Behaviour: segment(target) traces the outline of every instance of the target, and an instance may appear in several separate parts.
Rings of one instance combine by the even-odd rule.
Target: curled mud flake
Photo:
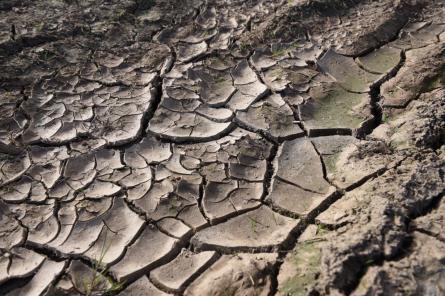
[[[293,67],[292,65],[285,67],[281,65],[277,65],[270,68],[263,72],[264,78],[266,85],[274,91],[279,92],[286,90],[288,88],[298,90],[306,88],[308,83],[319,73],[307,68]]]
[[[292,233],[298,226],[300,221],[285,217],[278,214],[263,206],[258,209],[241,215],[225,222],[198,232],[191,240],[191,242],[196,250],[246,251],[251,250],[263,250],[275,248],[287,240]]]
[[[0,256],[0,285],[10,280],[14,279],[25,278],[31,275],[36,272],[44,261],[45,257],[33,251],[24,248],[18,247],[14,247],[7,251],[2,251],[2,254]]]
[[[105,248],[109,250],[101,259],[103,264],[107,265],[116,260],[123,252],[127,244],[134,239],[134,237],[142,226],[143,222],[138,215],[131,211],[125,204],[121,197],[115,197],[112,207],[104,213],[100,208],[104,206],[106,208],[108,207],[107,203],[100,203],[97,212],[92,215],[82,215],[77,219],[72,209],[68,208],[64,210],[64,214],[60,217],[61,221],[67,222],[62,229],[60,236],[50,243],[50,246],[64,254],[75,255],[79,255],[83,254],[93,260],[99,260],[101,253]],[[88,218],[89,220],[83,221],[79,218]],[[94,205],[90,205],[89,209],[94,209]]]
[[[97,173],[95,169],[96,164],[94,156],[90,154],[88,154],[68,159],[65,166],[64,175],[64,179],[61,180],[61,183],[67,183],[70,189],[76,190],[83,188],[87,185],[93,181]],[[54,189],[57,189],[57,185],[56,185]]]
[[[82,190],[82,191],[79,195],[85,197],[83,198],[98,199],[105,197],[112,196],[119,192],[121,189],[121,187],[114,184],[110,182],[105,182],[97,180],[95,180],[86,188]]]
[[[263,184],[259,183],[254,183],[243,181],[233,181],[224,183],[210,182],[205,187],[203,202],[203,207],[206,217],[208,217],[212,223],[226,219],[232,216],[238,215],[248,210],[258,207],[263,193]]]
[[[271,57],[273,53],[268,50],[265,50],[257,49],[251,57],[251,62],[257,71],[262,71],[275,65],[276,65],[277,61],[276,61]]]
[[[230,56],[226,56],[218,55],[219,56],[215,56],[209,57],[210,58],[204,60],[204,64],[209,68],[214,70],[223,71],[229,70],[235,66],[235,62],[234,61]]]
[[[248,84],[242,85],[237,85],[236,87],[239,92],[244,95],[254,97],[256,101],[257,100],[263,97],[268,91],[267,87],[258,80],[255,80],[257,81]]]
[[[128,165],[134,168],[145,168],[148,164],[157,163],[161,162],[170,158],[171,155],[170,144],[161,142],[156,139],[152,137],[145,137],[141,142],[136,144],[125,150],[124,158],[124,162]]]
[[[77,218],[76,211],[76,207],[69,205],[65,205],[59,209],[57,215],[58,221],[60,225],[59,233],[58,233],[56,238],[47,244],[48,246],[52,247],[61,245],[68,237],[72,230]]]
[[[85,252],[95,243],[99,236],[104,226],[102,221],[99,216],[95,218],[87,221],[75,221],[73,225],[70,230],[69,234],[64,233],[64,240],[56,238],[50,245],[50,246],[64,254],[75,255],[79,255]]]
[[[278,208],[283,211],[289,212],[302,217],[305,216],[311,216],[316,213],[326,204],[331,200],[336,192],[334,187],[330,187],[325,193],[312,192],[300,187],[281,180],[279,178],[272,180],[272,190],[269,196],[266,200],[268,202],[274,207]]]
[[[157,134],[162,137],[175,141],[211,140],[218,137],[232,129],[233,123],[231,122],[218,122],[210,120],[203,116],[192,113],[183,113],[179,114],[168,111],[160,107],[156,112],[154,118],[150,121],[149,130]]]
[[[378,75],[367,72],[358,67],[352,58],[346,57],[338,54],[332,50],[328,50],[325,54],[317,63],[322,71],[335,79],[341,86],[349,91],[362,93],[364,92],[368,92],[371,84],[381,77]]]
[[[116,169],[111,169],[107,171],[102,171],[100,176],[98,176],[98,180],[102,181],[109,182],[116,184],[122,187],[123,187],[120,181],[125,178],[132,174],[132,170],[128,167],[123,166],[123,167]],[[138,178],[137,176],[135,182],[138,182]]]
[[[209,107],[205,105],[201,105],[201,106],[197,108],[196,113],[217,122],[228,122],[232,119],[233,115],[233,113],[230,109],[222,108],[215,108]]]
[[[84,255],[93,260],[99,262],[106,266],[116,263],[123,254],[126,248],[135,238],[140,231],[144,224],[144,221],[134,212],[129,208],[121,197],[115,197],[113,207],[104,214],[101,218],[104,226],[101,232],[92,246]],[[106,251],[104,255],[104,250]]]
[[[20,225],[19,221],[15,218],[8,205],[1,201],[0,204],[0,237],[1,237],[0,244],[0,248],[6,250],[19,245],[23,243],[26,237],[26,230]]]
[[[190,44],[182,43],[178,45],[178,51],[177,55],[178,61],[180,61],[186,63],[191,61],[196,58],[201,56],[207,52],[208,46],[206,42],[202,40],[202,42],[194,44]]]
[[[212,262],[216,260],[217,256],[216,252],[208,251],[209,252],[194,253],[187,250],[183,249],[181,253],[172,261],[150,272],[150,279],[166,290],[172,292],[180,292],[184,290],[188,283],[190,283],[200,272],[205,270]]]
[[[322,48],[318,45],[317,44],[312,42],[307,42],[309,43],[304,43],[300,46],[295,46],[292,48],[291,46],[290,56],[294,59],[299,59],[297,60],[296,60],[297,66],[305,66],[312,63],[316,62],[316,60],[320,57],[323,52]],[[304,64],[301,63],[304,62]]]
[[[195,22],[205,29],[211,29],[217,26],[217,11],[215,7],[205,7],[197,17],[196,16]]]
[[[162,164],[173,173],[179,174],[182,175],[190,175],[195,171],[191,170],[188,170],[182,166],[181,161],[181,155],[176,153],[174,153],[169,160]]]
[[[88,221],[101,216],[110,209],[113,203],[113,198],[108,198],[88,199],[84,199],[76,204],[77,218],[80,221]],[[70,219],[70,216],[62,218],[66,219]],[[69,215],[72,213],[66,213]]]
[[[234,94],[231,98],[227,104],[227,105],[230,109],[234,111],[239,110],[246,110],[253,102],[257,100],[258,99],[254,96],[246,95],[238,91],[234,93]]]
[[[0,154],[0,185],[19,179],[26,171],[31,165],[31,162],[28,153],[25,152],[18,155]]]
[[[148,212],[154,211],[158,202],[163,199],[168,197],[167,196],[174,191],[174,187],[172,183],[169,179],[165,179],[161,181],[153,183],[153,184],[149,191],[142,198],[135,201],[136,205],[141,208]]]
[[[73,188],[63,179],[61,179],[49,190],[48,191],[48,197],[50,198],[68,202],[72,201],[75,197],[75,192]]]
[[[116,264],[110,268],[110,272],[120,281],[136,279],[137,278],[151,270],[169,261],[178,251],[178,240],[164,234],[151,225],[147,225],[134,243],[128,247],[124,257]]]
[[[194,68],[188,72],[188,76],[195,81],[196,81],[200,88],[200,96],[203,102],[211,106],[216,107],[223,106],[230,98],[236,90],[233,86],[232,78],[228,71],[215,70],[208,66],[208,68],[202,68],[198,67]]]
[[[298,185],[311,191],[318,192],[325,192],[329,185],[323,178],[323,174],[322,167],[319,156],[309,140],[304,138],[294,140],[285,142],[281,147],[278,153],[277,168],[276,176],[284,180]]]
[[[215,29],[199,29],[201,30],[197,30],[190,35],[185,38],[182,39],[181,42],[195,44],[203,42],[205,42],[211,39],[216,35],[218,31]]]
[[[357,58],[355,61],[367,71],[371,73],[381,74],[385,74],[389,72],[393,69],[400,63],[401,59],[401,50],[389,46],[385,46],[373,52],[361,57]]]
[[[275,206],[298,215],[309,215],[326,201],[335,192],[335,188],[331,186],[324,178],[323,169],[320,157],[308,139],[302,138],[290,141],[287,141],[279,148],[277,160],[275,165],[277,169],[272,184],[272,189],[266,200]]]
[[[152,178],[152,172],[149,166],[145,168],[133,169],[121,179],[118,181],[120,185],[124,186],[126,188],[133,188],[138,186],[139,185],[147,183],[148,186],[150,186]]]
[[[303,104],[299,106],[300,117],[304,125],[309,132],[309,136],[322,135],[330,131],[337,131],[338,133],[347,134],[361,132],[373,118],[371,111],[370,100],[367,94],[359,94],[347,92],[342,88],[334,84],[324,84],[310,88],[310,98]]]
[[[98,131],[97,136],[103,138],[110,145],[119,145],[130,142],[138,137],[142,132],[140,129],[143,116],[142,112],[141,114],[123,116],[112,122],[113,123],[104,124],[102,129]]]
[[[207,225],[208,225],[208,222],[201,212],[199,206],[198,208],[198,204],[190,206],[186,207],[185,207],[178,213],[177,218],[184,222],[186,224],[195,231],[201,229]]]
[[[278,66],[274,67],[272,67],[264,71],[264,80],[267,86],[273,90],[273,91],[277,91],[277,92],[285,90],[286,88],[290,83],[291,82],[287,79],[286,70]]]
[[[104,175],[109,174],[113,172],[113,170],[120,169],[124,167],[122,163],[121,164],[120,153],[118,150],[113,150],[109,149],[111,150],[101,150],[95,153],[96,165],[95,169],[97,170],[99,175]]]
[[[33,182],[32,185],[31,194],[30,192],[29,199],[32,203],[33,202],[41,203],[47,200],[48,196],[47,190],[43,183],[39,182]]]
[[[267,95],[269,91],[267,87],[259,81],[254,82],[249,84],[243,85],[237,85],[237,92],[232,96],[227,104],[227,107],[234,111],[241,110],[246,110],[251,104]]]
[[[250,155],[242,154],[238,156],[238,160],[234,161],[229,164],[229,174],[231,178],[254,182],[257,181],[262,181],[266,172],[267,165],[265,160],[259,160],[249,156]]]
[[[231,73],[234,80],[234,84],[237,85],[242,85],[249,84],[254,82],[258,79],[255,72],[251,69],[247,61],[248,60],[244,60],[234,67]]]
[[[21,222],[23,226],[27,228],[27,241],[30,242],[43,245],[51,241],[58,235],[60,226],[54,213],[54,204],[50,202],[46,204],[37,205],[29,204],[12,205],[10,208],[11,210]]]
[[[224,255],[215,263],[195,280],[186,291],[184,295],[191,296],[199,296],[204,289],[210,295],[250,295],[267,296],[272,290],[272,281],[271,276],[273,265],[277,258],[277,254],[266,254],[262,253],[256,254],[250,254],[242,253],[235,255]]]
[[[12,291],[5,295],[9,296],[20,295],[39,296],[42,295],[63,271],[66,265],[66,262],[57,262],[46,259],[45,260],[37,272],[30,281],[24,286],[18,289]]]
[[[69,158],[68,150],[65,146],[57,147],[46,147],[36,146],[32,146],[29,148],[30,152],[30,157],[33,163],[36,164],[44,165],[50,162],[52,162],[56,160],[61,161],[66,159]]]
[[[62,173],[62,166],[60,161],[52,162],[41,165],[35,165],[31,167],[28,171],[29,176],[33,178],[34,180],[39,181],[47,188],[52,188],[55,184],[57,180],[61,177]]]
[[[147,181],[134,186],[129,188],[126,189],[127,199],[131,201],[132,200],[137,200],[143,198],[143,196],[147,194],[151,188],[152,187],[152,183],[151,181]]]
[[[26,200],[30,194],[32,187],[32,180],[28,177],[25,176],[14,182],[12,182],[7,185],[5,185],[0,188],[0,195],[4,201],[9,202],[22,202]]]
[[[52,295],[57,295],[58,292],[63,295],[66,294],[79,293],[81,296],[89,293],[98,294],[104,293],[107,291],[111,290],[113,283],[102,274],[99,269],[103,268],[103,266],[95,266],[94,269],[90,268],[79,260],[73,260],[62,276],[57,285],[51,289]]]
[[[192,229],[181,221],[175,218],[172,218],[169,217],[162,219],[156,223],[157,227],[162,231],[168,233],[169,235],[179,239],[183,238],[191,234]]]
[[[352,136],[343,136],[335,135],[333,136],[328,136],[311,138],[312,143],[320,155],[323,161],[325,171],[328,178],[331,178],[335,173],[337,169],[337,162],[342,151],[350,144],[356,144],[360,141],[358,139]]]
[[[118,294],[118,296],[142,296],[146,295],[155,296],[164,296],[173,295],[164,292],[155,287],[148,279],[147,276],[144,275],[137,280],[126,288],[125,290]]]
[[[199,211],[198,205],[199,191],[199,187],[202,182],[202,177],[196,174],[188,175],[174,175],[170,173],[168,177],[159,182],[155,182],[150,190],[142,198],[133,201],[134,205],[146,213],[148,217],[154,220],[160,220],[168,217],[172,218],[176,217],[182,221],[188,226],[194,228],[199,228],[207,222]]]
[[[303,135],[303,130],[295,123],[294,114],[290,108],[281,97],[280,95],[275,94],[250,106],[247,111],[238,111],[236,116],[239,121],[248,126],[250,129],[262,131],[274,139],[281,140],[292,137],[295,137]]]

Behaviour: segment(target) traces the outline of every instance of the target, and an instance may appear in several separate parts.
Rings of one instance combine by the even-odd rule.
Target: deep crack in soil
[[[263,295],[443,295],[445,291],[445,237],[442,230],[445,225],[445,86],[445,5],[442,1],[300,0],[185,0],[52,0],[6,0],[0,3],[0,256],[0,295],[75,295],[79,296],[114,295],[258,296]]]

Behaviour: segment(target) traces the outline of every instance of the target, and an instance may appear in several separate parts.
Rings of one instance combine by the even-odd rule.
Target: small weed
[[[174,202],[170,202],[169,205],[168,210],[170,214],[175,215],[179,212],[178,207]]]
[[[242,52],[248,52],[251,48],[251,44],[245,43],[247,42],[240,42],[238,45],[239,50]]]
[[[249,217],[247,218],[249,218],[251,230],[256,233],[257,221]]]
[[[281,55],[287,54],[291,51],[297,48],[297,46],[298,46],[296,42],[292,42],[294,43],[290,44],[287,46],[279,48],[273,48],[273,45],[271,50],[272,52],[272,57],[283,56]]]
[[[227,81],[226,77],[222,76],[217,77],[214,81],[215,81],[215,84],[219,84],[223,83]]]
[[[212,31],[210,30],[206,30],[203,32],[203,36],[206,37],[211,36],[212,35]]]
[[[107,245],[107,238],[108,230],[105,234],[104,243],[103,243],[99,257],[93,262],[92,269],[93,271],[91,277],[85,277],[82,281],[82,292],[83,296],[103,295],[117,291],[122,289],[123,283],[111,281],[106,277],[106,273],[108,269],[104,263],[104,259],[111,245],[111,241]],[[104,281],[108,281],[111,286],[104,285]]]
[[[10,194],[17,191],[15,188],[11,186],[6,186],[8,187],[3,187],[2,190],[4,194]]]
[[[36,25],[35,29],[36,27],[37,32],[41,32],[44,28],[45,27],[45,23],[44,22],[40,22]]]
[[[218,296],[230,296],[234,295],[235,291],[235,289],[231,287],[225,287],[219,291]]]
[[[118,22],[126,15],[127,11],[124,9],[117,9],[111,19],[111,22]]]
[[[42,51],[37,52],[38,58],[41,61],[47,61],[51,59],[57,55],[55,53],[45,49],[41,50]]]
[[[18,136],[15,132],[9,132],[7,135],[7,136],[9,143],[15,146],[22,146],[22,145],[18,139],[19,138],[19,134]]]
[[[316,234],[319,235],[317,234],[322,234],[328,232],[329,230],[327,226],[322,224],[318,224],[317,227],[317,228]]]
[[[257,220],[249,216],[248,217],[248,218],[250,222],[250,226],[253,232],[257,233],[257,229],[258,225],[260,225],[266,228],[268,228],[268,226],[263,224]]]

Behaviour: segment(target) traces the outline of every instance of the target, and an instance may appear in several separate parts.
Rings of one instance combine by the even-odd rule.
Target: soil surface
[[[445,295],[445,76],[445,1],[433,0],[1,0],[0,13],[0,295],[85,295],[155,296],[164,295],[215,296],[322,295]]]

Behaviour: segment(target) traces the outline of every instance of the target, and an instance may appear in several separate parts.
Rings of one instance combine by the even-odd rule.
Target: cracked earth
[[[438,0],[49,0],[3,0],[0,7],[0,295],[68,295],[79,296],[102,295],[139,296],[182,295],[197,296],[340,295],[445,295],[445,124],[445,2]]]

